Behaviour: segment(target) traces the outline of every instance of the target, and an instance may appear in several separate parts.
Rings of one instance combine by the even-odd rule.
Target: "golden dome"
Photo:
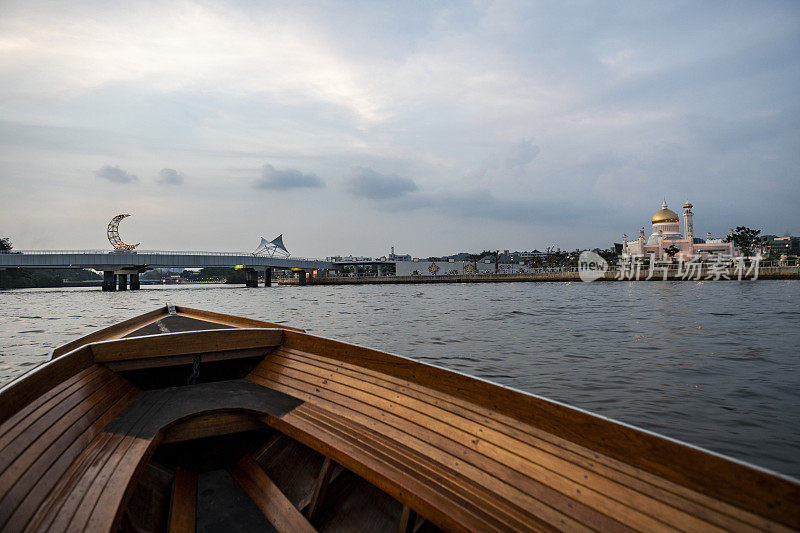
[[[669,209],[662,209],[653,215],[652,220],[651,220],[653,224],[660,223],[674,222],[675,223],[679,222],[678,214],[673,211]]]
[[[684,209],[691,209],[693,206],[688,200],[683,206]]]
[[[668,208],[666,200],[662,204],[662,209],[655,213],[652,218],[651,222],[654,224],[659,223],[675,223],[679,222],[679,218],[678,214]]]

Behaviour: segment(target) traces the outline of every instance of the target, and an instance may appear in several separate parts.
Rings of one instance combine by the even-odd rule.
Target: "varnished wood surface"
[[[123,378],[100,365],[92,365],[34,401],[18,416],[12,416],[0,426],[0,531],[115,530],[122,520],[124,510],[139,477],[160,440],[164,429],[199,413],[201,417],[217,412],[238,411],[221,426],[215,421],[184,426],[184,432],[207,435],[214,428],[214,435],[229,431],[225,424],[234,424],[236,429],[242,429],[241,411],[279,416],[302,402],[247,381],[214,382],[176,388],[174,392],[164,389],[140,392]]]
[[[51,354],[51,360],[59,357],[89,343],[107,340],[109,339],[120,338],[161,318],[168,316],[165,308],[162,307],[155,310],[112,325],[108,327],[98,330],[54,349]]]
[[[312,522],[316,519],[322,506],[327,489],[332,477],[333,472],[337,465],[328,457],[326,457],[321,468],[316,481],[307,513],[308,519]]]
[[[284,330],[274,329],[222,329],[138,337],[94,343],[90,345],[95,362],[101,363],[127,361],[160,357],[171,357],[189,354],[196,354],[272,347],[281,344]]]
[[[181,468],[177,468],[175,474],[175,478],[173,482],[173,490],[171,500],[168,531],[171,533],[191,533],[195,532],[197,496],[197,476],[188,470]]]
[[[798,526],[797,483],[606,420],[584,421],[591,415],[556,404],[543,411],[536,409],[543,400],[514,393],[515,402],[529,408],[502,404],[506,389],[393,356],[317,338],[287,333],[286,342],[251,373],[250,379],[305,400],[306,404],[274,423],[277,427],[366,477],[446,529],[458,528],[445,517],[431,517],[437,508],[464,509],[461,523],[489,529],[584,529],[657,531],[662,530],[779,530]],[[679,471],[687,459],[670,460],[683,452],[699,461],[685,467],[706,470],[706,459],[729,472],[716,472],[712,479],[683,484],[680,480],[695,480],[695,473]],[[618,458],[616,430],[633,434],[634,458]],[[569,425],[604,428],[572,441],[563,437],[578,431]],[[555,433],[553,418],[534,424],[539,417],[552,417],[555,409],[564,428]],[[414,484],[422,477],[440,493],[431,494]],[[484,402],[473,402],[474,389],[500,389],[487,392]],[[723,501],[717,494],[748,493]],[[661,475],[664,470],[680,472],[676,479]],[[722,478],[730,485],[721,490],[713,485]],[[447,507],[441,498],[449,493]]]
[[[302,333],[305,330],[283,324],[268,322],[230,315],[202,310],[181,306],[175,306],[178,313],[178,315],[208,320],[233,327],[240,328],[275,328],[298,332]]]
[[[246,380],[233,380],[228,381],[204,383],[195,385],[143,391],[131,402],[104,428],[104,432],[152,440],[164,429],[198,415],[229,412],[239,412],[257,414],[268,414],[279,417],[297,407],[302,401],[278,391],[263,387]]]
[[[19,378],[0,388],[0,425],[13,416],[16,420],[28,416],[31,403],[64,387],[64,383],[77,373],[86,368],[93,362],[90,348],[84,348],[75,351],[67,358],[61,358],[43,365],[25,374]]]
[[[62,386],[55,388],[28,405],[24,410],[26,416],[9,418],[0,427],[3,440],[0,450],[2,461],[0,480],[0,528],[4,531],[21,531],[27,527],[34,530],[47,530],[52,526],[48,518],[51,513],[57,513],[70,497],[75,500],[73,481],[80,479],[85,470],[96,466],[87,456],[103,439],[102,430],[137,393],[136,389],[107,369],[95,365],[66,379]]]
[[[281,533],[312,533],[316,531],[307,520],[293,505],[252,458],[246,454],[229,472],[253,501],[276,530]]]
[[[192,440],[213,436],[240,432],[263,428],[266,425],[251,414],[235,412],[223,412],[221,413],[211,413],[193,417],[188,420],[168,427],[164,432],[161,440],[162,444]]]
[[[99,330],[54,349],[51,354],[51,359],[54,359],[90,343],[123,338],[140,330],[144,330],[158,321],[170,316],[175,316],[212,322],[228,327],[239,328],[255,328],[284,329],[303,333],[304,330],[286,325],[200,310],[175,305],[176,315],[169,315],[165,306]]]

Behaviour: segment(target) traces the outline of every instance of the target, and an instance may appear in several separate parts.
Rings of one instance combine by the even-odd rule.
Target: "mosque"
[[[665,198],[660,210],[655,213],[651,219],[652,227],[652,234],[646,239],[644,229],[639,231],[638,240],[628,242],[627,235],[623,234],[623,246],[622,255],[623,259],[628,259],[633,256],[650,257],[656,260],[670,260],[669,255],[664,251],[672,245],[678,248],[679,252],[675,255],[676,259],[688,260],[693,257],[701,257],[709,255],[721,255],[733,257],[736,251],[733,243],[724,242],[720,239],[710,239],[710,232],[705,240],[694,237],[692,204],[687,201],[683,206],[683,213],[685,237],[680,232],[679,215],[668,208]]]

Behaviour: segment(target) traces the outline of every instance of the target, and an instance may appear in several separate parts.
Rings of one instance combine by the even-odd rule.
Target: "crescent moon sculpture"
[[[112,218],[107,228],[107,236],[109,241],[117,252],[123,250],[132,251],[142,243],[138,243],[134,245],[130,245],[123,242],[120,237],[118,228],[121,221],[125,218],[131,216],[130,214],[121,214]]]

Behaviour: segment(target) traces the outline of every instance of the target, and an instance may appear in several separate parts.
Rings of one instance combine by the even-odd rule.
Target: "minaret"
[[[691,210],[693,206],[688,200],[683,206],[684,210],[684,221],[685,237],[691,241],[689,242],[693,242],[693,214]]]

